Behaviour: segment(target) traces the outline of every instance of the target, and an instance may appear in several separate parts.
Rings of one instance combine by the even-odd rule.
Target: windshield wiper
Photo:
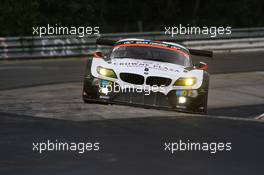
[[[169,62],[161,59],[160,59],[151,59],[154,61],[167,62]]]

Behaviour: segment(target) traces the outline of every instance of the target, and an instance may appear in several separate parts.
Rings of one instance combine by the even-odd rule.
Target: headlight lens
[[[189,78],[180,78],[177,80],[176,81],[174,84],[174,86],[191,86],[195,84],[196,82],[196,78],[192,77],[187,77]]]
[[[112,78],[117,78],[117,77],[114,71],[111,69],[104,68],[100,66],[98,66],[97,69],[97,71],[100,75]]]

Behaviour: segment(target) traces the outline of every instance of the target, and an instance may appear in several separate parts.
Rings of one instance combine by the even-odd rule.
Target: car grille
[[[128,83],[134,84],[141,85],[144,83],[144,77],[142,75],[127,73],[120,73],[120,77],[122,81],[124,81]]]
[[[146,83],[147,85],[154,86],[154,85],[157,86],[166,86],[170,85],[172,80],[168,78],[160,77],[151,76],[147,78]]]
[[[148,94],[145,92],[138,93],[136,92],[129,92],[129,90],[127,90],[125,91],[121,93],[121,92],[114,96],[112,100],[116,102],[121,102],[128,103],[136,105],[144,105],[160,107],[170,107],[170,105],[167,96],[159,92],[151,92]]]

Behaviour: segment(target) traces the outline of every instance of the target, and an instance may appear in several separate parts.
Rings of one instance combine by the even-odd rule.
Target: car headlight
[[[114,71],[111,69],[104,68],[100,66],[98,66],[97,69],[98,74],[100,74],[100,75],[112,78],[117,78],[117,77]]]
[[[176,81],[174,84],[174,86],[191,86],[195,84],[196,82],[196,78],[192,77],[182,78],[184,77],[180,78],[177,80]]]

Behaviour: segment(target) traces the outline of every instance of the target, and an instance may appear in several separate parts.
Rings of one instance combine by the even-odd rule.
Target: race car
[[[117,40],[111,40],[100,38],[96,40],[97,45],[111,45],[110,53],[104,54],[100,51],[94,52],[92,58],[88,59],[85,72],[82,95],[84,102],[89,103],[120,104],[128,104],[134,106],[141,106],[147,108],[169,109],[186,112],[207,114],[207,105],[209,81],[209,75],[207,71],[208,67],[206,63],[201,62],[195,65],[192,62],[191,55],[195,55],[208,57],[212,57],[213,53],[208,51],[189,49],[179,44],[170,42],[154,41],[142,39],[136,39],[132,38]]]

